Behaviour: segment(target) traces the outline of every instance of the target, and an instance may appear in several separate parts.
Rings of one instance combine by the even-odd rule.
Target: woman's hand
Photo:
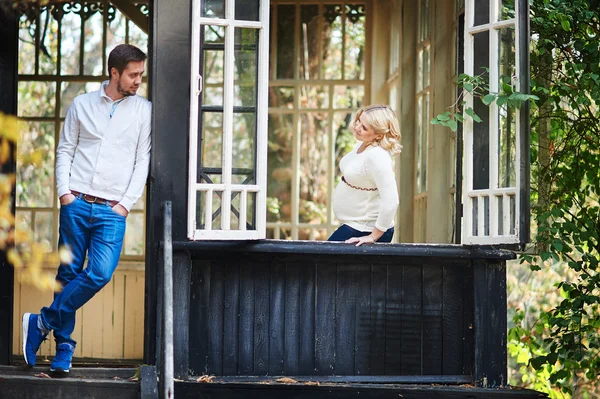
[[[375,242],[374,238],[370,235],[366,235],[368,236],[357,237],[353,237],[346,240],[345,243],[356,243],[356,247],[366,243],[375,243]]]

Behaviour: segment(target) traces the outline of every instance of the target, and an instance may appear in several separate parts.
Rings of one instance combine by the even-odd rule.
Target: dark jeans
[[[56,279],[63,287],[62,291],[55,294],[53,303],[48,307],[44,307],[41,311],[41,317],[44,325],[48,329],[54,330],[54,336],[57,344],[65,342],[76,345],[75,341],[71,337],[75,324],[76,311],[87,302],[103,287],[109,282],[118,263],[125,233],[126,218],[117,213],[107,204],[92,204],[85,201],[79,195],[73,202],[60,208],[59,246],[65,245],[70,248],[73,258],[71,263],[60,265]],[[87,268],[83,268],[87,254],[88,259]]]
[[[328,241],[344,241],[350,238],[355,237],[360,237],[365,236],[370,234],[370,232],[365,232],[357,230],[345,224],[343,224],[329,237]],[[383,242],[387,243],[391,242],[394,232],[394,227],[390,227],[376,242]]]

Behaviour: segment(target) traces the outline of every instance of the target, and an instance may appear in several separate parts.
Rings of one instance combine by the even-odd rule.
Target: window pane
[[[421,42],[429,38],[430,34],[430,4],[429,0],[421,0],[419,11],[419,41]]]
[[[65,117],[69,108],[73,102],[74,98],[79,95],[90,91],[86,89],[86,82],[61,82],[60,111],[60,116]]]
[[[478,223],[479,219],[478,215],[479,215],[478,209],[479,209],[478,203],[479,205],[479,198],[477,197],[473,197],[469,199],[471,200],[472,215],[472,235],[474,236],[478,236],[479,234]]]
[[[498,187],[516,187],[516,149],[517,145],[516,138],[516,109],[503,104],[499,107],[498,122]],[[511,85],[512,77],[516,75],[515,60],[515,42],[514,27],[498,30],[500,39],[499,60],[500,87],[502,90],[502,85]]]
[[[81,4],[77,4],[73,8],[74,12],[65,13],[62,18],[61,23],[62,34],[61,43],[61,74],[66,75],[75,75],[80,73],[80,58],[81,54],[80,50],[81,36],[81,15],[76,11],[82,8]]]
[[[258,31],[254,29],[236,29],[235,42],[236,49],[234,52],[234,106],[254,106],[256,103],[257,69],[257,53]]]
[[[280,108],[285,108],[290,109],[294,108],[294,104],[295,90],[293,86],[269,86],[269,107]]]
[[[202,0],[202,8],[201,13],[202,17],[215,18],[225,18],[225,0]]]
[[[85,27],[84,40],[84,74],[89,75],[103,75],[103,59],[102,36],[94,32],[102,32],[103,28],[103,17],[102,12],[93,12],[93,15],[84,22]]]
[[[25,117],[50,117],[54,116],[55,108],[55,98],[56,82],[23,81],[18,83],[18,116]]]
[[[300,12],[301,21],[300,30],[300,61],[299,70],[301,79],[318,79],[318,73],[320,64],[318,50],[319,14],[319,5],[301,5]]]
[[[473,1],[474,5],[474,10],[475,14],[474,17],[474,24],[475,26],[489,23],[489,14],[490,6],[489,2],[492,0],[479,0],[477,1]]]
[[[254,113],[235,113],[233,119],[233,133],[232,164],[233,168],[240,168],[254,170],[255,168],[255,154],[256,150],[255,146],[256,128],[256,118]]]
[[[497,220],[498,231],[497,232],[498,235],[504,235],[504,217],[503,196],[495,196],[496,200],[497,214],[498,215]]]
[[[124,255],[136,256],[143,255],[145,242],[144,233],[145,230],[144,225],[144,213],[133,212],[128,215],[126,222],[126,229],[124,247]]]
[[[19,20],[19,51],[18,70],[20,74],[35,74],[35,51],[36,19],[29,20],[26,15],[22,15]]]
[[[277,5],[277,43],[276,47],[277,55],[277,79],[294,79],[294,56],[295,50],[294,29],[290,28],[294,26],[295,21],[296,7],[293,5]]]
[[[345,57],[344,78],[348,80],[355,79],[364,79],[365,70],[364,66],[365,50],[365,30],[366,21],[365,6],[362,4],[351,4],[346,6],[345,47]]]
[[[52,207],[54,195],[54,171],[55,149],[55,135],[54,122],[28,122],[25,129],[21,133],[21,140],[17,148],[18,153],[17,162],[16,207]],[[33,159],[37,159],[38,163],[31,163]]]
[[[148,35],[139,28],[136,24],[131,21],[128,21],[129,26],[129,30],[128,39],[129,43],[136,46],[140,49],[147,54],[148,52]]]
[[[49,7],[45,7],[45,10],[40,15],[41,21],[43,28],[40,33],[40,42],[43,47],[43,50],[39,52],[40,74],[56,74],[57,68],[58,38],[58,23],[49,11]]]
[[[511,19],[515,18],[515,0],[499,0],[498,3],[499,8],[498,12],[498,16],[499,20],[504,20]]]
[[[111,21],[109,18],[107,29],[107,46],[105,50],[107,61],[110,51],[119,44],[125,43],[126,39],[126,19],[124,15],[117,9],[115,8],[114,17]]]
[[[203,41],[204,44],[224,44],[225,28],[221,26],[205,25],[203,32],[204,32]]]
[[[473,123],[473,189],[486,189],[490,188],[489,179],[489,109],[479,98],[474,98],[473,103],[473,108],[475,112],[483,121],[479,123]],[[489,66],[489,31],[485,31],[474,35],[474,62],[473,69],[475,75],[486,74],[483,68]]]
[[[268,155],[267,202],[267,222],[290,222],[291,218],[291,185],[293,172],[292,167],[293,142],[294,132],[293,115],[275,115],[271,114],[268,121],[269,135]]]
[[[52,223],[53,219],[53,215],[51,211],[43,212],[39,211],[34,213],[35,222],[33,228],[34,236],[34,240],[41,245],[46,252],[51,252],[53,248],[54,244],[53,233],[52,234],[53,225]]]
[[[259,8],[260,0],[242,0],[244,1],[237,0],[235,6],[235,20],[259,21]]]
[[[329,90],[329,86],[301,86],[300,91],[300,104],[301,108],[327,108],[329,105],[329,96],[328,94]]]
[[[334,183],[337,185],[341,176],[341,172],[339,168],[339,163],[343,156],[350,152],[356,143],[356,138],[355,140],[352,127],[353,119],[353,115],[350,113],[343,112],[345,113],[336,113],[333,118],[333,133],[335,137]]]
[[[423,192],[427,191],[428,154],[428,144],[429,122],[430,118],[429,113],[430,102],[429,93],[426,93],[423,99],[422,119],[420,132],[421,130],[421,140],[421,175],[420,173],[421,181],[420,186]]]
[[[342,5],[326,5],[322,8],[324,9],[322,37],[323,57],[323,71],[322,75],[324,79],[341,79],[342,75],[340,66],[342,50]]]
[[[419,50],[417,57],[417,92],[421,92],[423,89],[423,76],[424,72],[423,59],[423,50]]]
[[[335,86],[333,96],[333,107],[337,109],[355,109],[360,107],[363,103],[365,94],[364,93],[364,86]]]
[[[203,112],[201,121],[202,133],[201,140],[198,142],[201,147],[199,154],[201,154],[199,165],[200,168],[222,168],[222,151],[223,129],[223,117],[222,113],[212,112]],[[199,183],[201,178],[199,170],[198,179]]]
[[[202,105],[205,106],[223,106],[224,80],[224,52],[220,50],[206,50],[203,52],[204,58],[203,56],[204,61],[202,71],[203,78]]]
[[[300,187],[299,222],[316,223],[323,223],[327,221],[327,195],[329,190],[327,177],[328,173],[328,137],[327,114],[309,112],[301,115],[301,122],[300,131],[301,137],[300,160]]]

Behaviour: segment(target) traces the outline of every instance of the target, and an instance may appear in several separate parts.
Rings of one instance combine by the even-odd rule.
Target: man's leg
[[[118,263],[123,242],[126,218],[116,213],[107,205],[93,204],[90,219],[91,224],[87,266],[76,278],[66,285],[60,296],[60,305],[61,312],[66,313],[74,312],[82,306],[110,281]],[[73,331],[74,326],[70,324],[64,324],[54,329],[54,334],[57,345],[57,355],[51,365],[51,371],[62,371],[66,372],[69,370],[74,347],[73,341],[70,336]]]
[[[89,240],[89,217],[86,213],[87,204],[78,198],[72,203],[60,208],[59,247],[65,245],[69,247],[73,258],[69,264],[59,265],[56,281],[64,287],[78,275],[82,270]],[[43,308],[40,315],[26,313],[23,317],[23,350],[26,363],[33,367],[36,363],[36,354],[41,344],[50,330],[63,323],[75,325],[75,313],[61,315],[56,306],[60,291],[54,295],[54,303],[49,307]]]

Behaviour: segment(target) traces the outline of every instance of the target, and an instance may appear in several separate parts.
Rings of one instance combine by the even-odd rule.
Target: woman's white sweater
[[[333,211],[340,222],[360,231],[371,232],[374,227],[384,232],[394,225],[394,217],[399,201],[392,160],[390,153],[379,146],[368,146],[360,155],[356,152],[362,143],[359,142],[350,153],[344,156],[340,162],[340,169],[347,183],[340,181],[336,188],[333,199]],[[350,185],[363,188],[378,188],[374,191],[366,191],[351,187]]]

